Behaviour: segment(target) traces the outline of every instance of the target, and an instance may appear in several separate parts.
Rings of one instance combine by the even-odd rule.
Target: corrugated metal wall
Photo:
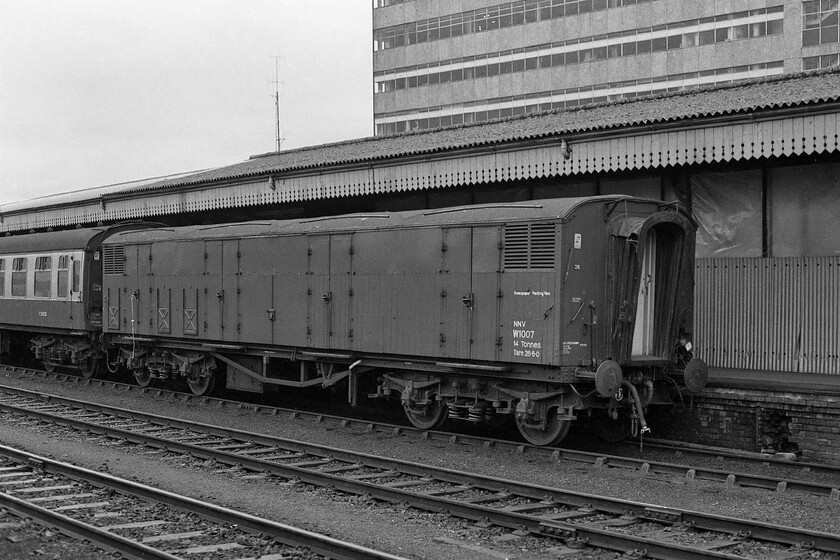
[[[701,259],[696,260],[695,315],[695,343],[698,355],[713,367],[808,373],[840,374],[840,257],[803,257],[799,258],[757,258]]]

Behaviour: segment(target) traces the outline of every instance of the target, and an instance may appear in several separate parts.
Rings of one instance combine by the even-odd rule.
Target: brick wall
[[[652,430],[652,437],[751,451],[774,450],[783,451],[800,450],[804,461],[826,462],[840,465],[840,397],[829,395],[718,388],[704,390],[701,396],[686,397],[685,406],[658,410],[649,414],[647,419]]]

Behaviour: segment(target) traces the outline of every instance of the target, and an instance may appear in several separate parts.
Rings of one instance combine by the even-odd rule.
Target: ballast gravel
[[[113,406],[374,454],[579,492],[603,495],[656,505],[775,523],[840,534],[840,501],[801,493],[767,491],[698,480],[645,475],[638,472],[583,465],[494,449],[421,439],[411,436],[373,432],[281,416],[270,416],[246,409],[209,406],[195,401],[182,402],[132,391],[118,391],[111,388],[16,373],[0,376],[1,384]],[[71,430],[17,426],[0,415],[0,442],[36,453],[110,473],[242,511],[409,558],[449,560],[515,558],[535,560],[565,558],[613,558],[617,555],[585,548],[574,554],[554,547],[561,544],[529,537],[517,537],[502,529],[486,528],[442,514],[425,512],[305,485],[283,485],[268,479],[243,479],[241,473],[208,465],[171,453],[143,453],[134,446],[102,446]],[[4,557],[4,543],[0,541],[0,557]]]

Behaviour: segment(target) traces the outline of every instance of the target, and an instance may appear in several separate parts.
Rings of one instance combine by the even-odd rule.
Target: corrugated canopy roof
[[[118,183],[72,191],[39,197],[32,199],[0,205],[0,212],[11,212],[22,209],[59,205],[84,200],[97,199],[110,194],[125,192],[144,190],[155,186],[185,178],[200,173],[205,173],[209,170],[203,170],[184,173],[172,174],[164,176]]]
[[[131,193],[160,191],[178,187],[239,180],[250,177],[299,172],[343,165],[356,165],[392,159],[558,136],[668,123],[691,119],[700,119],[838,101],[840,97],[840,70],[836,70],[784,75],[780,77],[714,86],[636,99],[605,103],[481,123],[394,135],[371,137],[255,156],[244,162],[209,170],[86,190],[0,206],[0,214],[16,211],[112,196],[124,196]]]
[[[393,135],[373,137],[256,156],[242,163],[139,189],[209,182],[336,165],[364,162],[517,141],[615,128],[636,126],[796,106],[840,99],[840,71],[833,70],[827,72],[787,75],[779,78],[758,80],[723,86],[716,86],[624,101],[605,103],[529,115],[482,123]]]

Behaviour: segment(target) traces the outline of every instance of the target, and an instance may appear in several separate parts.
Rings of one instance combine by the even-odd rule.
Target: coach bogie
[[[138,385],[142,387],[148,387],[155,379],[162,382],[173,381],[185,381],[192,392],[197,395],[205,395],[210,393],[214,388],[217,369],[216,359],[212,356],[201,352],[140,347],[134,345],[120,348],[116,365],[121,365],[132,372]]]
[[[82,357],[79,364],[79,370],[82,376],[83,377],[89,379],[96,377],[100,374],[100,369],[102,361],[97,352],[96,354],[91,352]]]
[[[517,428],[525,440],[534,445],[541,446],[550,446],[559,443],[567,434],[575,417],[571,408],[564,410],[556,405],[552,405],[548,402],[532,401],[526,399],[518,401],[515,416]]]
[[[98,371],[99,361],[98,346],[89,340],[81,338],[69,338],[46,336],[39,336],[31,340],[33,354],[36,360],[40,360],[46,370],[52,372],[57,367],[68,368],[77,370],[86,378],[94,377]]]
[[[215,367],[209,368],[192,369],[186,377],[186,381],[189,388],[192,393],[199,396],[210,394],[213,390],[215,385]]]
[[[447,404],[441,400],[437,400],[434,395],[427,395],[423,398],[418,398],[404,394],[410,390],[405,388],[402,398],[402,404],[409,420],[416,428],[427,430],[433,430],[438,428],[443,425],[447,418]]]
[[[408,418],[413,425],[421,429],[433,429],[440,426],[447,419],[497,427],[512,417],[524,438],[536,445],[551,445],[561,440],[567,433],[574,416],[573,411],[585,405],[575,393],[543,383],[523,379],[515,380],[493,377],[463,376],[453,372],[432,375],[409,371],[396,371],[382,376],[375,397],[399,397]]]

